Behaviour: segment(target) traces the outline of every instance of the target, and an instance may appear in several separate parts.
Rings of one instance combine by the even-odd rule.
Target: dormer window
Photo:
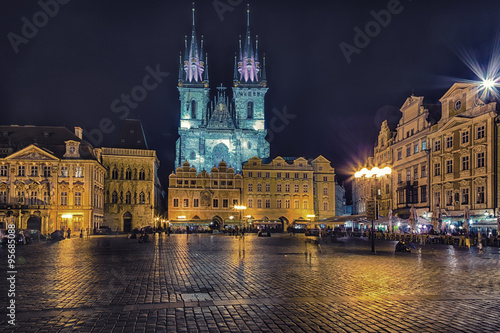
[[[66,158],[78,158],[80,157],[79,150],[80,142],[72,140],[67,140],[69,141],[65,141],[66,145],[66,152],[64,156]]]
[[[457,112],[461,107],[462,105],[462,103],[459,99],[457,102],[456,100],[454,107]]]

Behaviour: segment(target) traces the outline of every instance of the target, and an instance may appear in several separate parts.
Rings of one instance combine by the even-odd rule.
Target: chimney
[[[74,127],[75,135],[81,139],[83,139],[83,129],[80,127]]]

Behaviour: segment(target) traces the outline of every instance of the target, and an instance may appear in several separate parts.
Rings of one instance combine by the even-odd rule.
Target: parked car
[[[108,226],[100,226],[100,227],[96,229],[95,234],[98,235],[111,235],[112,233],[112,229]]]

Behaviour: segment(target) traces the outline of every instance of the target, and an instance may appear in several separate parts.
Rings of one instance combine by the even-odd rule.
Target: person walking
[[[67,233],[67,238],[70,239],[71,234],[71,230],[72,229],[68,228]]]

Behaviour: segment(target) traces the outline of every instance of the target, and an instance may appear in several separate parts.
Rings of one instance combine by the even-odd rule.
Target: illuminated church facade
[[[269,158],[270,150],[270,143],[265,139],[267,132],[265,125],[264,98],[268,89],[265,68],[265,56],[261,64],[258,51],[258,39],[253,43],[251,37],[249,19],[249,12],[247,8],[247,28],[244,40],[240,37],[239,46],[239,54],[235,56],[232,92],[232,98],[226,94],[226,88],[222,86],[217,87],[217,94],[211,98],[208,68],[208,55],[203,53],[203,38],[198,42],[195,27],[195,11],[193,7],[193,22],[190,42],[186,36],[184,57],[180,56],[178,83],[178,88],[180,96],[180,125],[178,129],[179,137],[176,143],[176,154],[175,167],[180,166],[187,161],[192,166],[199,170],[205,170],[209,172],[223,160],[237,172],[241,172],[243,163],[255,156],[261,158]]]

